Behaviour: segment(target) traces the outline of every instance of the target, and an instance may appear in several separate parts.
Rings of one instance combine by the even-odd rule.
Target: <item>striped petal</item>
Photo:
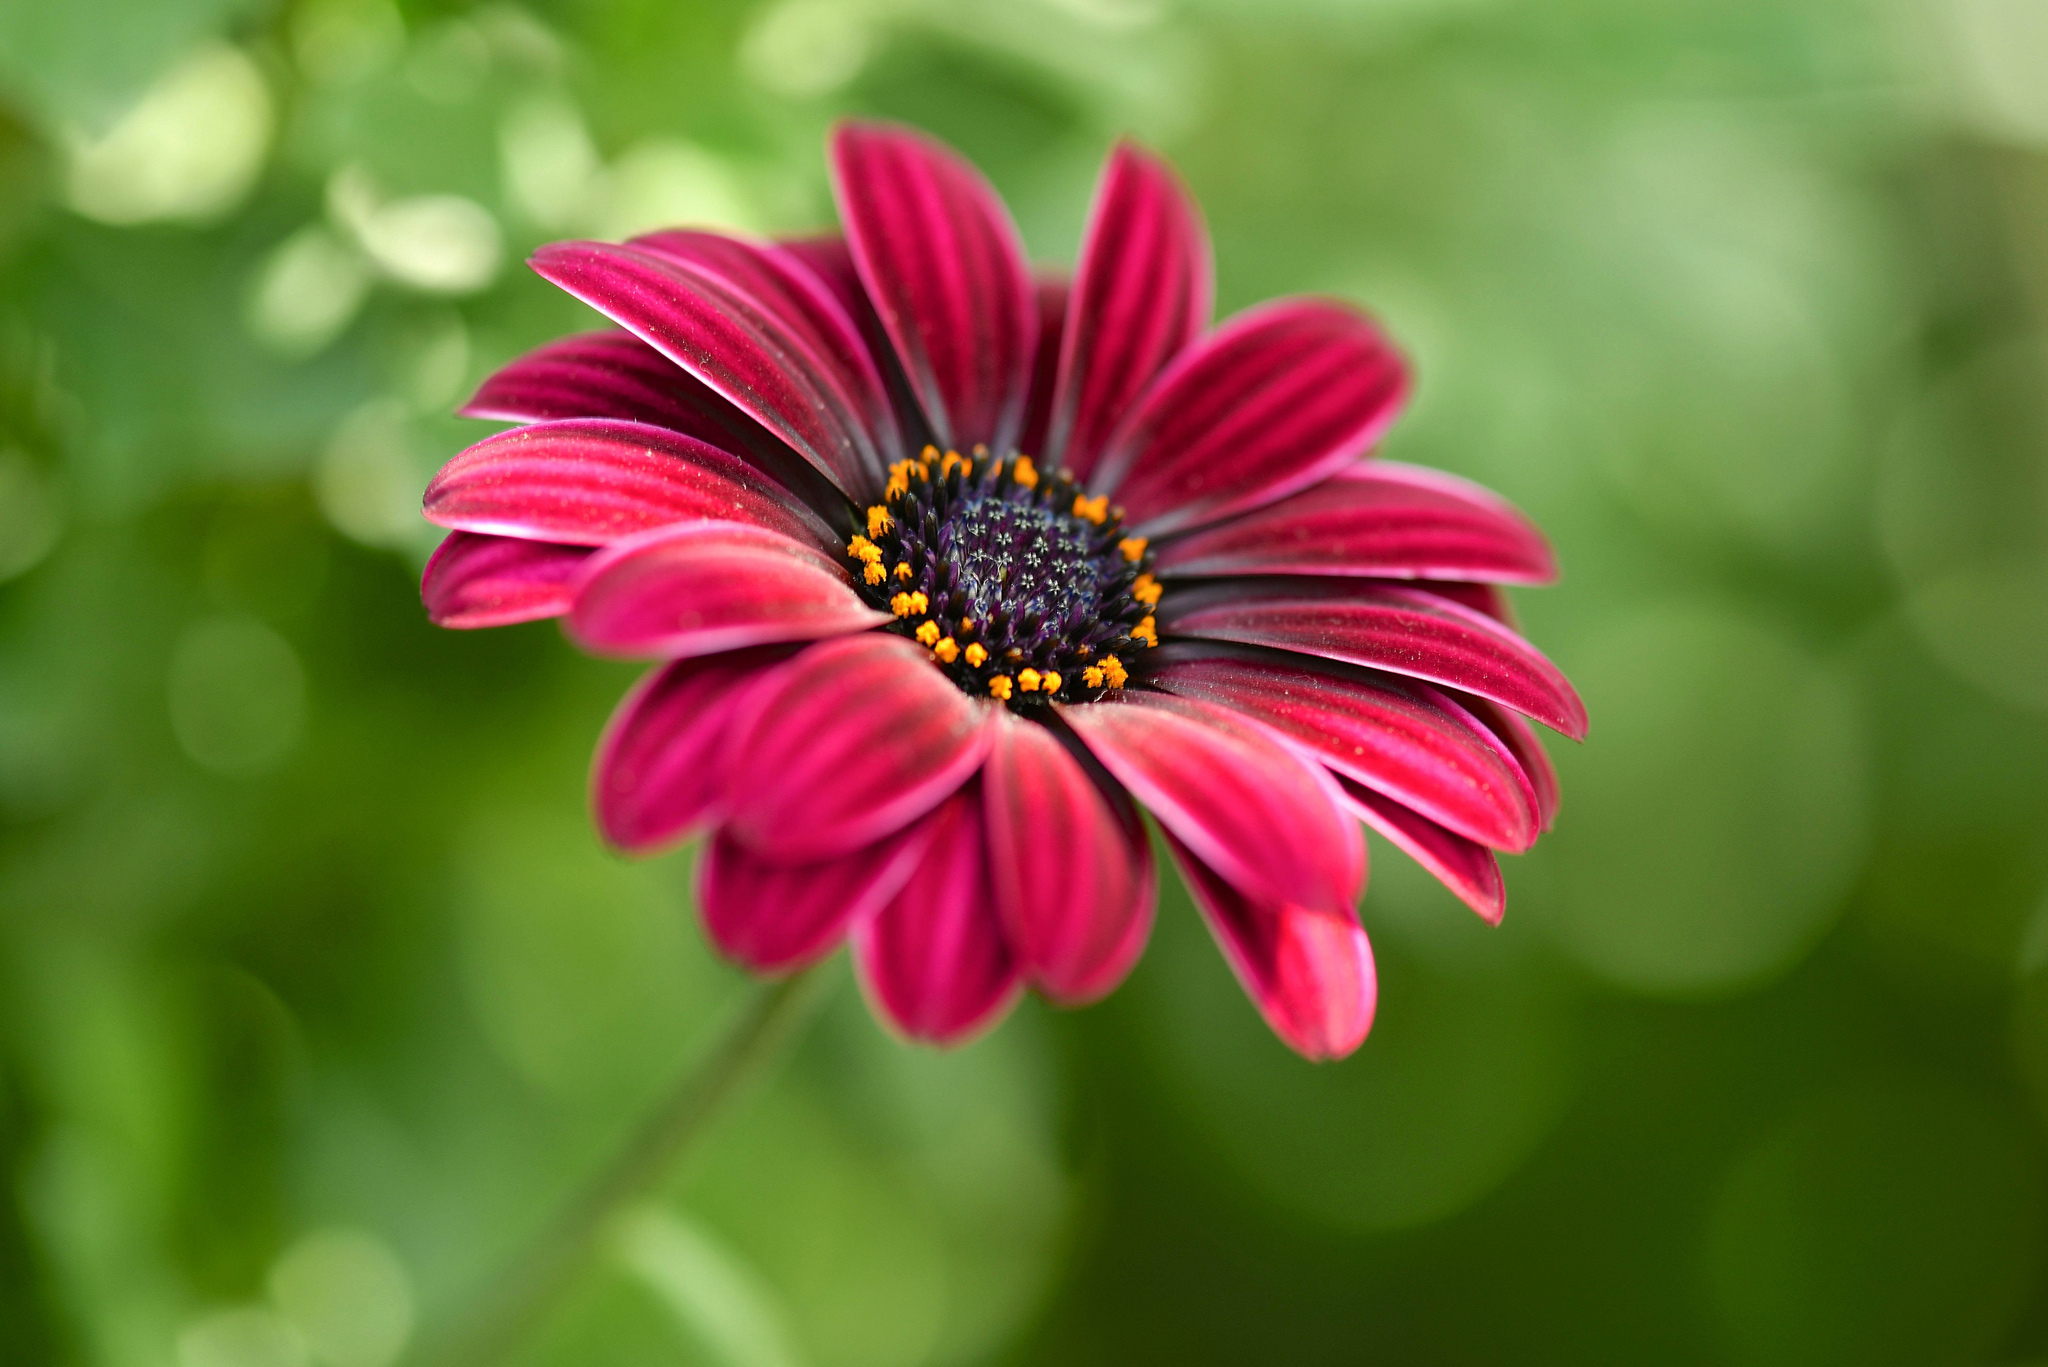
[[[999,711],[981,781],[995,909],[1020,967],[1031,984],[1058,1002],[1073,1004],[1098,999],[1122,980],[1142,950],[1151,925],[1155,891],[1148,843],[1137,813],[1106,776],[1094,777],[1050,728]]]
[[[1155,553],[1161,575],[1201,576],[1295,574],[1545,583],[1556,578],[1555,559],[1544,536],[1512,507],[1478,486],[1438,472],[1382,461],[1354,465],[1286,499],[1164,543]]]
[[[1549,831],[1554,824],[1561,806],[1561,786],[1555,769],[1537,733],[1518,714],[1489,700],[1461,694],[1457,700],[1486,727],[1487,731],[1518,764],[1531,786],[1540,820],[1540,830]]]
[[[1168,166],[1126,141],[1111,151],[1098,184],[1075,275],[1072,303],[1061,344],[1058,381],[1043,449],[1047,464],[1063,465],[1084,481],[1093,469],[1118,422],[1165,364],[1192,343],[1208,324],[1213,300],[1213,265],[1208,236],[1196,205]]]
[[[723,750],[726,724],[744,691],[789,654],[789,648],[770,646],[678,661],[649,672],[618,706],[599,745],[592,770],[591,797],[595,820],[608,842],[629,852],[645,853],[684,838],[715,819],[724,790]]]
[[[771,243],[759,243],[725,234],[691,230],[671,230],[632,239],[628,246],[683,263],[720,278],[766,309],[828,367],[841,389],[857,403],[862,419],[882,450],[892,451],[902,444],[882,377],[852,315],[837,296],[799,256]]]
[[[812,646],[780,669],[775,679],[750,696],[749,709],[732,724],[728,753],[733,770],[727,831],[759,856],[782,862],[804,862],[842,855],[882,838],[939,805],[979,768],[988,746],[988,705],[970,700],[930,663],[925,652],[897,635],[865,633]]]
[[[1275,1033],[1295,1051],[1314,1061],[1344,1058],[1362,1043],[1370,1028],[1376,1004],[1376,976],[1368,938],[1350,909],[1329,909],[1286,901],[1267,901],[1249,893],[1214,871],[1169,833],[1168,840],[1196,902],[1236,976]]]
[[[726,955],[757,973],[778,974],[794,971],[830,953],[844,937],[848,927],[868,918],[894,898],[922,860],[936,827],[925,820],[850,854],[814,863],[780,864],[762,859],[721,831],[706,849],[701,866],[700,907],[708,934]]]
[[[1395,800],[1345,778],[1341,782],[1347,805],[1366,823],[1408,854],[1490,924],[1498,924],[1504,914],[1505,887],[1494,851],[1448,829]]]
[[[681,522],[715,520],[752,524],[828,552],[839,540],[822,520],[744,458],[667,429],[637,422],[576,419],[537,423],[498,434],[468,448],[446,464],[427,487],[423,508],[427,520],[449,528],[600,547],[648,530]]]
[[[768,429],[843,490],[860,499],[880,488],[883,455],[866,426],[860,402],[841,387],[826,360],[772,310],[721,277],[684,261],[626,246],[587,242],[545,245],[532,258],[533,268],[546,279],[621,324]]]
[[[1349,907],[1364,885],[1364,849],[1355,823],[1342,814],[1334,779],[1274,739],[1268,731],[1224,708],[1167,694],[1130,692],[1121,701],[1065,707],[1061,713],[1096,757],[1164,826],[1222,876],[1262,903],[1295,903],[1332,909]]]
[[[1015,226],[1000,199],[977,170],[944,145],[907,127],[848,122],[835,131],[831,146],[834,192],[853,259],[914,395],[940,444],[963,451],[977,444],[1008,451],[1022,430],[1038,328],[1035,290]]]
[[[1022,981],[993,911],[979,787],[969,784],[925,819],[933,828],[924,857],[894,899],[876,915],[854,926],[853,941],[856,964],[871,1001],[909,1038],[940,1044],[957,1044],[995,1023],[1017,999]]]
[[[1396,417],[1409,390],[1406,365],[1374,324],[1359,312],[1331,300],[1281,300],[1239,314],[1171,362],[1120,426],[1088,482],[1093,490],[1111,495],[1137,530],[1152,537],[1191,528],[1280,499],[1326,477],[1370,448]]]
[[[1489,617],[1427,592],[1379,584],[1367,585],[1325,580],[1250,579],[1171,594],[1162,601],[1158,616],[1161,633],[1274,647],[1359,664],[1444,684],[1504,703],[1578,740],[1586,734],[1586,713],[1581,700],[1561,671],[1523,638]]]
[[[590,554],[589,548],[457,531],[446,537],[425,565],[420,592],[431,621],[444,627],[464,629],[491,627],[558,616],[568,611],[572,598],[571,583]]]
[[[1381,673],[1295,655],[1235,646],[1210,646],[1187,642],[1166,644],[1147,656],[1150,681],[1170,692],[1228,707],[1270,727],[1322,763],[1399,800],[1467,837],[1495,848],[1519,851],[1531,846],[1539,829],[1534,796],[1519,768],[1469,715],[1435,690]]]
[[[1037,284],[1038,309],[1040,322],[1038,347],[1027,405],[1024,427],[1018,443],[1019,452],[1035,456],[1045,449],[1069,295],[1069,283],[1061,276],[1041,275]]]
[[[864,630],[890,619],[866,606],[849,587],[845,570],[817,550],[760,528],[725,522],[698,522],[662,528],[619,542],[593,555],[577,577],[567,629],[577,644],[595,653],[642,658],[675,658],[716,653],[769,642],[810,640]]]

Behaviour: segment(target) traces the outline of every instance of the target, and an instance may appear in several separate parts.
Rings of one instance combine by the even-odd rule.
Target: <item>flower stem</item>
[[[744,1083],[770,1063],[798,1030],[822,996],[826,976],[815,968],[760,986],[729,1023],[721,1037],[689,1068],[613,1158],[563,1207],[549,1225],[476,1304],[457,1334],[427,1359],[443,1367],[491,1367],[507,1358],[542,1320],[576,1278],[622,1211],[649,1192],[703,1133]]]

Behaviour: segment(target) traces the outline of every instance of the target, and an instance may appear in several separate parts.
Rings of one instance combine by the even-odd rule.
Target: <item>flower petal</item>
[[[1434,471],[1382,461],[1354,465],[1284,500],[1164,543],[1155,554],[1156,569],[1163,575],[1305,574],[1395,578],[1462,579],[1542,584],[1556,579],[1555,559],[1544,536],[1516,510],[1480,487]]]
[[[978,790],[970,783],[924,819],[933,829],[925,856],[896,897],[877,914],[853,927],[855,962],[872,1003],[909,1038],[940,1044],[956,1044],[995,1023],[1016,1001],[1021,987],[1018,969],[1006,945],[993,909]]]
[[[537,423],[500,433],[472,446],[447,463],[428,485],[423,506],[427,520],[449,528],[599,547],[654,528],[687,521],[721,520],[758,526],[829,552],[839,540],[823,521],[744,458],[664,428],[634,421],[576,419]]]
[[[716,835],[704,853],[701,868],[700,906],[707,932],[725,954],[757,973],[780,974],[805,966],[833,950],[851,926],[867,918],[895,897],[924,857],[936,828],[930,820],[916,822],[880,841],[838,858],[808,864],[781,864],[763,860],[725,833]]]
[[[1374,671],[1254,648],[1170,642],[1147,655],[1149,681],[1170,692],[1228,707],[1270,727],[1320,762],[1401,801],[1463,835],[1496,848],[1519,851],[1532,845],[1538,829],[1534,797],[1519,768],[1469,715],[1431,688]]]
[[[1058,368],[1060,348],[1069,297],[1069,283],[1059,275],[1041,274],[1037,283],[1039,338],[1023,429],[1018,442],[1019,452],[1034,456],[1044,450]]]
[[[859,499],[879,490],[883,460],[857,400],[841,387],[827,362],[770,309],[722,278],[684,261],[625,246],[588,242],[565,242],[542,247],[530,262],[538,274],[630,330],[774,433],[844,491]]]
[[[820,552],[772,532],[736,523],[698,522],[662,528],[620,541],[592,556],[576,580],[567,629],[577,644],[595,653],[646,658],[673,658],[716,653],[769,642],[809,640],[863,630],[889,620],[888,616],[867,607],[848,586],[846,572]]]
[[[456,531],[446,537],[425,565],[420,591],[430,619],[439,626],[465,629],[498,626],[562,615],[568,611],[572,597],[570,583],[590,554],[588,548]]]
[[[1561,787],[1555,768],[1535,731],[1518,714],[1489,700],[1461,693],[1455,700],[1469,710],[1488,732],[1519,765],[1531,787],[1543,831],[1551,830],[1561,806]]]
[[[726,234],[693,230],[670,230],[632,239],[629,246],[703,270],[724,280],[768,311],[809,348],[811,354],[826,364],[842,390],[856,402],[867,429],[883,451],[895,451],[902,443],[882,376],[852,316],[835,293],[798,256],[770,243],[757,243]]]
[[[1445,828],[1396,800],[1347,779],[1340,779],[1347,805],[1369,825],[1408,854],[1490,924],[1498,924],[1504,914],[1505,888],[1496,857],[1491,849]]]
[[[750,699],[748,710],[733,721],[727,754],[733,776],[728,831],[757,854],[781,862],[803,862],[844,854],[881,838],[937,806],[979,768],[988,745],[988,704],[971,701],[930,663],[925,652],[899,636],[870,632],[820,644],[801,653]]]
[[[1142,951],[1152,920],[1155,890],[1148,841],[1136,812],[1107,779],[1093,778],[1050,728],[998,711],[981,781],[994,904],[1008,943],[1030,983],[1060,1003],[1079,1003],[1100,998],[1120,982]]]
[[[1170,834],[1167,838],[1196,902],[1237,978],[1276,1034],[1295,1051],[1315,1061],[1345,1058],[1361,1044],[1370,1029],[1376,1003],[1376,975],[1367,936],[1350,909],[1325,909],[1286,901],[1266,902],[1247,894],[1210,868]]]
[[[592,769],[591,798],[595,819],[606,840],[622,849],[640,854],[683,838],[715,817],[724,791],[723,753],[727,720],[747,689],[790,653],[790,646],[766,646],[674,662],[649,672],[616,708],[598,748]]]
[[[1123,505],[1133,528],[1152,537],[1192,527],[1274,501],[1316,482],[1369,449],[1397,416],[1408,391],[1407,366],[1374,324],[1360,313],[1333,300],[1280,300],[1239,314],[1171,362],[1120,425],[1088,483]]]
[[[1270,646],[1354,663],[1441,683],[1502,702],[1578,740],[1587,732],[1583,702],[1560,670],[1523,638],[1493,619],[1430,593],[1388,585],[1274,578],[1244,580],[1167,595],[1157,616],[1161,633]]]
[[[1004,453],[1021,432],[1038,327],[1035,291],[1017,231],[1000,198],[971,164],[924,134],[899,126],[847,122],[833,134],[831,156],[835,195],[852,257],[914,393],[940,444],[965,452],[978,443]]]
[[[894,357],[886,339],[878,331],[871,337],[866,330],[867,322],[874,321],[873,312],[843,235],[835,231],[802,237],[779,240],[774,247],[797,267],[806,271],[829,292],[859,329],[879,367],[886,370],[885,363]]]
[[[1079,259],[1044,453],[1046,464],[1064,466],[1085,481],[1121,418],[1167,362],[1191,344],[1208,324],[1213,300],[1213,264],[1208,236],[1197,207],[1168,165],[1127,142],[1120,142],[1103,166]]]
[[[1364,885],[1364,850],[1356,824],[1342,813],[1335,781],[1317,765],[1301,758],[1258,725],[1224,708],[1171,695],[1132,691],[1117,701],[1063,707],[1060,713],[1098,759],[1170,831],[1223,876],[1261,902],[1294,902],[1328,908],[1348,907]]]

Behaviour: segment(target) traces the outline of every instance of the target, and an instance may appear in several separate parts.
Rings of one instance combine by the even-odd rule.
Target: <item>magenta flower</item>
[[[1578,738],[1586,714],[1564,675],[1511,628],[1497,584],[1547,582],[1555,567],[1542,535],[1498,498],[1453,476],[1366,458],[1409,388],[1402,359],[1368,318],[1330,299],[1273,301],[1209,329],[1212,260],[1199,213],[1165,165],[1127,144],[1108,158],[1073,281],[1031,271],[1006,208],[973,167],[928,137],[898,127],[850,124],[830,144],[843,235],[769,244],[696,230],[542,248],[533,268],[619,325],[543,347],[489,378],[465,413],[523,424],[469,447],[433,479],[424,512],[452,532],[427,566],[422,593],[436,623],[474,628],[555,616],[586,650],[662,661],[621,704],[595,757],[596,821],[618,848],[645,852],[708,831],[700,905],[722,951],[760,974],[786,974],[849,939],[872,1004],[909,1037],[954,1042],[996,1021],[1026,985],[1063,1004],[1097,999],[1125,977],[1150,932],[1155,880],[1140,806],[1152,813],[1231,966],[1274,1030],[1307,1057],[1343,1056],[1365,1037],[1377,995],[1371,953],[1355,912],[1367,871],[1359,820],[1411,854],[1489,921],[1504,908],[1495,851],[1524,851],[1556,813],[1556,779],[1524,715]]]

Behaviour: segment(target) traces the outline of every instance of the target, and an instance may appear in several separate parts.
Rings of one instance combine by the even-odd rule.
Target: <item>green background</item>
[[[582,806],[588,750],[632,668],[579,658],[550,626],[440,633],[417,605],[425,477],[485,427],[446,416],[487,369],[591,318],[518,265],[539,242],[696,220],[775,232],[828,224],[822,133],[846,111],[917,121],[988,169],[1042,260],[1071,261],[1098,159],[1126,131],[1173,158],[1210,216],[1225,312],[1280,292],[1331,291],[1376,308],[1418,363],[1419,397],[1385,451],[1484,480],[1531,511],[1558,543],[1565,583],[1517,597],[1528,630],[1584,689],[1593,739],[1554,746],[1567,794],[1560,828],[1510,869],[1507,923],[1491,931],[1382,844],[1363,913],[1381,962],[1380,1024],[1348,1062],[1307,1066],[1265,1032],[1175,887],[1133,979],[1105,1005],[1070,1013],[1028,1003],[988,1039],[949,1055],[899,1048],[870,1021],[845,971],[798,1054],[628,1223],[531,1347],[545,1364],[1394,1363],[2007,1364],[2048,1360],[2043,1173],[2048,1041],[2048,8],[2038,0],[802,0],[541,0],[474,7],[426,0],[17,0],[0,10],[0,1360],[119,1367],[384,1367],[436,1329],[620,1137],[745,989],[705,948],[688,901],[692,852],[630,865],[598,847]]]

